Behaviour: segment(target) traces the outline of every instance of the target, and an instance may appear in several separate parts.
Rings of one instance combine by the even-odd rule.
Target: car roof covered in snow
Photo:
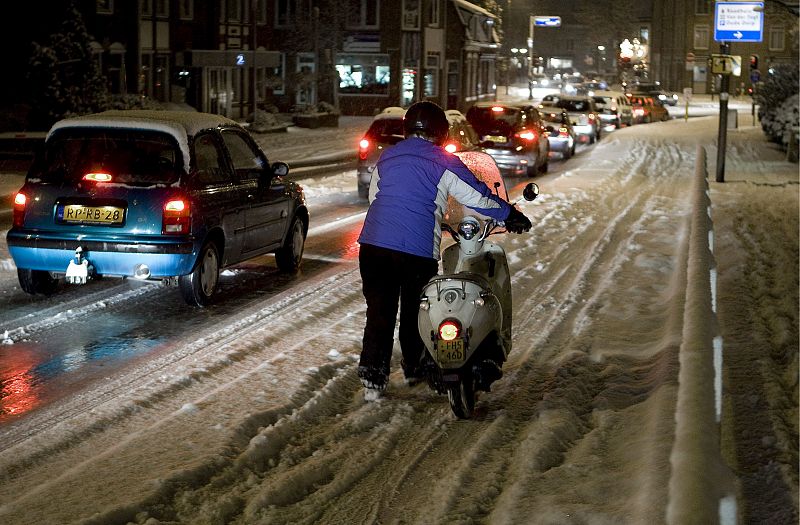
[[[158,131],[169,134],[175,138],[186,161],[184,165],[188,167],[189,151],[188,139],[203,130],[216,128],[222,126],[239,126],[236,122],[224,116],[205,113],[182,111],[136,110],[111,110],[100,113],[92,114],[64,119],[55,123],[51,128],[47,136],[48,141],[53,133],[60,129],[80,127],[133,129]]]

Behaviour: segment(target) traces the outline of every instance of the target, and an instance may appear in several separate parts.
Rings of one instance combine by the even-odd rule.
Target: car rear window
[[[42,154],[38,155],[28,175],[28,179],[37,179],[47,183],[76,183],[89,173],[105,173],[111,176],[111,183],[139,185],[171,184],[178,181],[183,167],[182,159],[178,145],[170,135],[156,131],[100,128],[61,128],[49,139]]]
[[[467,114],[467,119],[479,135],[493,134],[500,134],[507,135],[513,130],[520,118],[521,110],[517,108],[504,106],[495,106],[493,107],[474,107],[470,108]]]
[[[367,137],[375,141],[394,144],[404,138],[403,122],[402,118],[379,118],[374,120],[367,132]]]
[[[588,101],[580,100],[565,100],[563,99],[559,101],[558,106],[568,111],[577,112],[588,112],[593,109]]]

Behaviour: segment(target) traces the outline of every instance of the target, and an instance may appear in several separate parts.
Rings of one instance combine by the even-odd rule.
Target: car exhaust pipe
[[[150,278],[151,273],[149,267],[145,264],[140,263],[135,266],[133,275],[135,279],[142,280],[146,280]]]

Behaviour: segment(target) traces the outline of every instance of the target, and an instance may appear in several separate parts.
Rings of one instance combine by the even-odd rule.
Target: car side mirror
[[[289,167],[287,163],[283,162],[275,162],[271,165],[270,169],[272,176],[283,177],[289,174]]]

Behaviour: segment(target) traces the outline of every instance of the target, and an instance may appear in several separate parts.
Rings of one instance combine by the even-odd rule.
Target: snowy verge
[[[716,315],[712,306],[711,273],[714,263],[709,244],[712,225],[708,210],[710,205],[708,189],[705,148],[701,145],[697,146],[696,171],[692,189],[693,200],[687,269],[687,282],[682,341],[679,353],[680,366],[678,395],[675,416],[676,422],[675,439],[670,458],[672,473],[670,478],[667,524],[708,523],[720,523],[721,500],[729,500],[735,491],[734,478],[723,462],[720,451],[720,433],[715,414],[714,339],[718,334]]]

